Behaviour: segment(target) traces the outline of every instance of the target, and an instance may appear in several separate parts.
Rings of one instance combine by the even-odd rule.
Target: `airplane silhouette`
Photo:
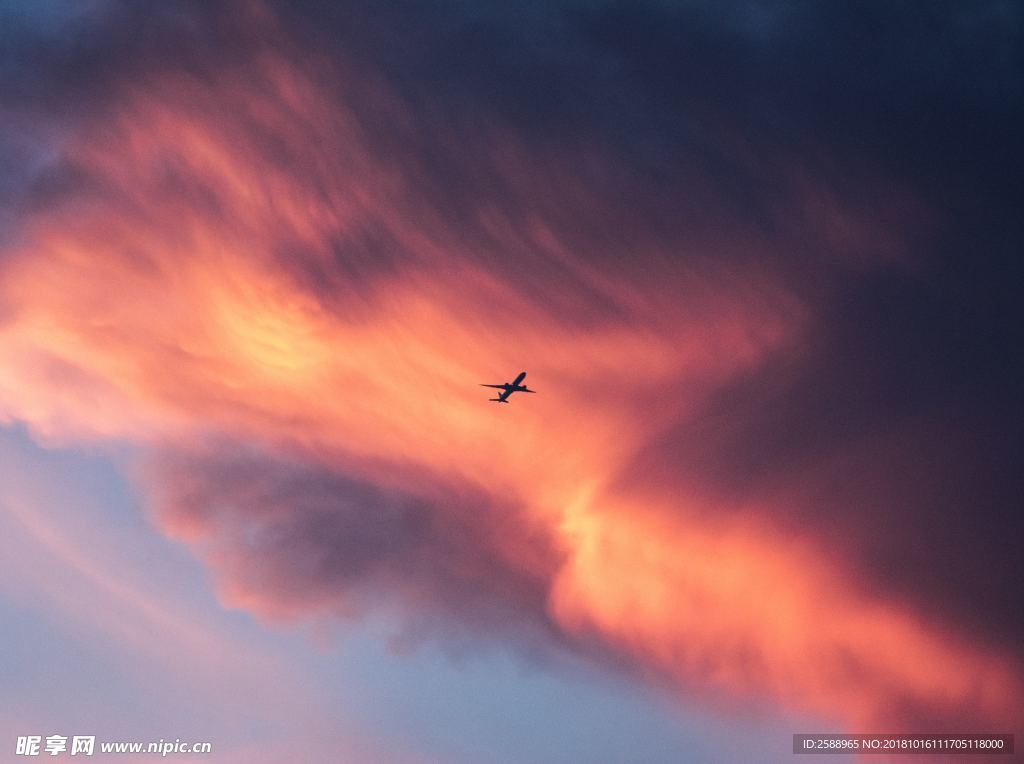
[[[492,401],[504,403],[508,403],[508,397],[515,392],[522,392],[533,393],[537,391],[528,389],[528,387],[520,384],[527,374],[524,370],[517,376],[513,382],[501,384],[481,384],[481,386],[496,388],[504,390],[497,398],[488,399]]]

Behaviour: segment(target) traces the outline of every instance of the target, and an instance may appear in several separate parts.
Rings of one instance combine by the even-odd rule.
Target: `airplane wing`
[[[506,386],[502,384],[486,384],[480,383],[480,386],[484,386],[493,388],[504,389]]]

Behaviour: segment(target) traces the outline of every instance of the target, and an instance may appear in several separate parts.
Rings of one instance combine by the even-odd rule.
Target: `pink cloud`
[[[171,68],[124,86],[108,109],[68,139],[62,162],[89,181],[89,194],[72,193],[28,218],[24,239],[4,260],[0,289],[0,414],[54,438],[128,439],[151,448],[155,457],[144,481],[163,530],[196,546],[214,568],[223,601],[273,619],[358,611],[379,599],[494,635],[530,629],[564,644],[594,643],[679,686],[734,698],[769,698],[857,723],[902,720],[895,708],[942,717],[968,704],[985,720],[1004,721],[1022,697],[1011,659],[860,588],[857,573],[829,555],[827,539],[784,540],[773,528],[771,503],[748,510],[753,521],[717,520],[690,495],[684,469],[658,500],[616,485],[635,457],[671,427],[702,421],[711,400],[738,381],[803,352],[814,316],[791,272],[762,264],[731,240],[718,252],[689,252],[685,241],[573,235],[618,218],[626,231],[644,228],[614,204],[618,192],[639,180],[592,146],[537,156],[505,131],[485,124],[461,150],[465,162],[496,183],[453,210],[423,190],[421,156],[383,152],[361,113],[386,114],[395,145],[427,128],[384,85],[286,45],[265,48],[251,41],[244,58],[201,78]],[[14,516],[25,529],[93,585],[158,620],[165,618],[22,509]],[[542,394],[507,411],[486,405],[475,383],[498,381],[522,367]],[[827,232],[854,246],[876,235],[829,200]],[[615,189],[586,184],[572,169],[588,166]],[[186,630],[203,661],[220,652]],[[135,646],[145,640],[129,623],[117,636]]]

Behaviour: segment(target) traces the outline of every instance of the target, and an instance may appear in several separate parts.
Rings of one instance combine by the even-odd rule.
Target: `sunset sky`
[[[12,754],[18,735],[87,734],[102,740],[210,740],[214,753],[180,762],[790,762],[793,733],[809,732],[1024,732],[1024,468],[1024,300],[1022,5],[1010,2],[901,3],[636,1],[49,2],[0,1],[0,759]],[[495,406],[479,383],[507,382],[523,369],[537,394]]]

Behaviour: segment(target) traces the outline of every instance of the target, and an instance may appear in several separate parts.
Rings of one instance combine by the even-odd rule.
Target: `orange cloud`
[[[428,509],[399,510],[378,541],[388,553],[360,563],[357,573],[429,605],[437,590],[416,588],[402,575],[408,554],[418,575],[449,555],[444,585],[465,588],[493,561],[512,573],[487,592],[497,598],[520,577],[543,591],[550,623],[568,639],[595,638],[677,683],[739,696],[764,696],[852,721],[881,720],[902,703],[945,710],[968,704],[996,720],[1021,697],[1005,661],[921,621],[912,611],[870,599],[812,538],[798,544],[777,538],[766,510],[758,527],[707,520],[685,497],[649,505],[610,487],[632,457],[668,425],[699,416],[709,395],[781,354],[794,352],[809,316],[782,279],[737,258],[688,257],[664,244],[607,240],[589,253],[567,231],[615,214],[614,203],[571,173],[575,162],[605,162],[610,178],[620,173],[611,158],[566,149],[560,165],[533,159],[514,139],[490,127],[466,149],[483,174],[502,181],[456,218],[420,187],[417,157],[383,152],[354,104],[390,116],[391,146],[424,129],[386,90],[332,64],[282,47],[201,79],[181,73],[156,74],[121,93],[115,109],[70,138],[62,162],[90,182],[26,220],[23,241],[1,266],[0,413],[52,438],[118,438],[202,455],[211,442],[255,444],[263,453],[416,497]],[[156,465],[154,494],[173,494],[160,514],[167,530],[206,549],[230,601],[267,615],[287,616],[338,605],[332,576],[304,568],[275,595],[273,572],[255,552],[304,532],[303,551],[319,541],[317,525],[294,524],[303,502],[260,481],[259,492],[217,492],[217,474],[189,479],[187,470],[161,473]],[[476,382],[500,382],[524,367],[540,394],[509,408],[488,405]],[[417,546],[394,543],[406,517],[428,524],[447,513],[454,519]],[[467,519],[459,489],[499,498],[484,519]],[[317,521],[336,522],[328,495],[317,497]],[[257,548],[238,541],[250,526],[270,533]],[[471,527],[482,548],[444,541]],[[582,218],[557,220],[552,199]],[[534,559],[531,539],[547,550]],[[372,522],[356,512],[347,523]]]
[[[552,606],[559,620],[571,631],[597,634],[642,657],[651,669],[700,689],[735,695],[753,694],[779,699],[794,708],[812,708],[863,730],[909,724],[922,707],[964,724],[964,716],[1007,724],[1020,691],[1010,663],[1000,656],[976,651],[944,631],[929,627],[904,608],[859,595],[835,565],[830,565],[821,544],[784,538],[765,522],[711,522],[678,513],[674,516],[603,496],[569,514],[564,529],[573,541],[573,552],[552,586]],[[606,500],[610,507],[594,507]]]

